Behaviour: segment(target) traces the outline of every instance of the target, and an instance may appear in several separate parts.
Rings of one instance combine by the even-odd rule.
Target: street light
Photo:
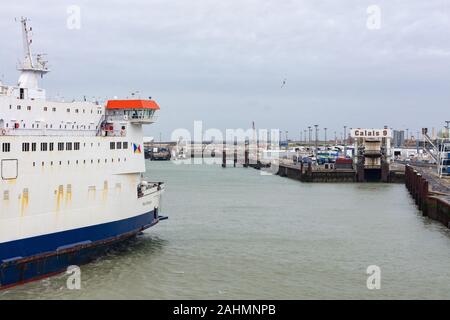
[[[318,145],[318,125],[314,125],[315,129],[315,151],[316,161],[317,161]]]
[[[311,126],[308,126],[308,133],[309,135],[308,144],[311,145]]]
[[[344,142],[343,140],[344,144],[344,157],[346,157],[347,153],[347,139],[346,132],[347,126],[344,126]]]
[[[324,140],[326,146],[327,144],[327,128],[324,128]]]
[[[417,133],[416,140],[416,151],[419,156],[419,131],[415,132]]]
[[[286,152],[288,149],[288,131],[284,132],[286,133]]]
[[[282,131],[280,130],[278,130],[278,145],[281,151],[282,145]]]

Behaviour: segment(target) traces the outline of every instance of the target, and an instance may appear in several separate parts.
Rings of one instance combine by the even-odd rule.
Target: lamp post
[[[419,131],[415,132],[417,133],[416,140],[416,150],[418,156],[419,154]]]
[[[348,134],[346,139],[348,140],[346,142],[349,144],[351,144],[352,141],[351,138],[349,142],[348,138]],[[349,130],[349,135],[351,135],[352,127],[350,127]]]
[[[286,132],[286,151],[288,151],[288,131],[286,130],[285,134]]]
[[[310,147],[311,144],[311,126],[308,126],[308,136],[309,134],[308,143]]]
[[[324,142],[326,146],[327,144],[327,129],[325,126],[324,131]]]
[[[346,157],[347,153],[347,139],[346,132],[347,126],[344,126],[344,135],[343,139],[344,145],[344,157]]]
[[[314,125],[315,129],[315,151],[316,161],[317,161],[318,145],[318,125]]]

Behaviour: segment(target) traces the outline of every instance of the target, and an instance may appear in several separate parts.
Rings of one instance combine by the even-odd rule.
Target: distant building
[[[393,133],[393,141],[394,147],[398,148],[399,147],[403,146],[405,141],[405,131],[403,130],[394,130]]]
[[[152,137],[143,137],[144,147],[144,149],[150,149],[154,142],[154,138]]]
[[[146,143],[150,143],[154,142],[154,137],[143,137],[143,142]]]

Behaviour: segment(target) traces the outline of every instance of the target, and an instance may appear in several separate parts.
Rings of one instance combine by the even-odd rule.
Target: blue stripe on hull
[[[10,286],[62,271],[69,265],[80,265],[88,262],[102,254],[110,245],[126,239],[158,222],[157,212],[152,211],[145,214],[122,220],[76,229],[4,243],[0,244],[0,287]]]

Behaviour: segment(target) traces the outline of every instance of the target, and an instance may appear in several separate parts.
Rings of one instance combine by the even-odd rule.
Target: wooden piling
[[[236,167],[238,159],[237,158],[237,138],[235,138],[234,143],[234,159],[233,163],[234,167]]]
[[[222,168],[226,168],[226,142],[224,139],[223,144],[222,160]]]
[[[414,200],[419,210],[421,210],[423,216],[426,216],[434,220],[439,221],[450,228],[450,206],[448,201],[447,201],[441,196],[434,194],[430,191],[430,181],[427,180],[426,174],[424,175],[418,168],[417,170],[408,165],[405,168],[405,186]],[[432,181],[431,185],[433,185]]]
[[[247,140],[245,143],[244,160],[244,166],[246,169],[249,165],[249,145]]]

